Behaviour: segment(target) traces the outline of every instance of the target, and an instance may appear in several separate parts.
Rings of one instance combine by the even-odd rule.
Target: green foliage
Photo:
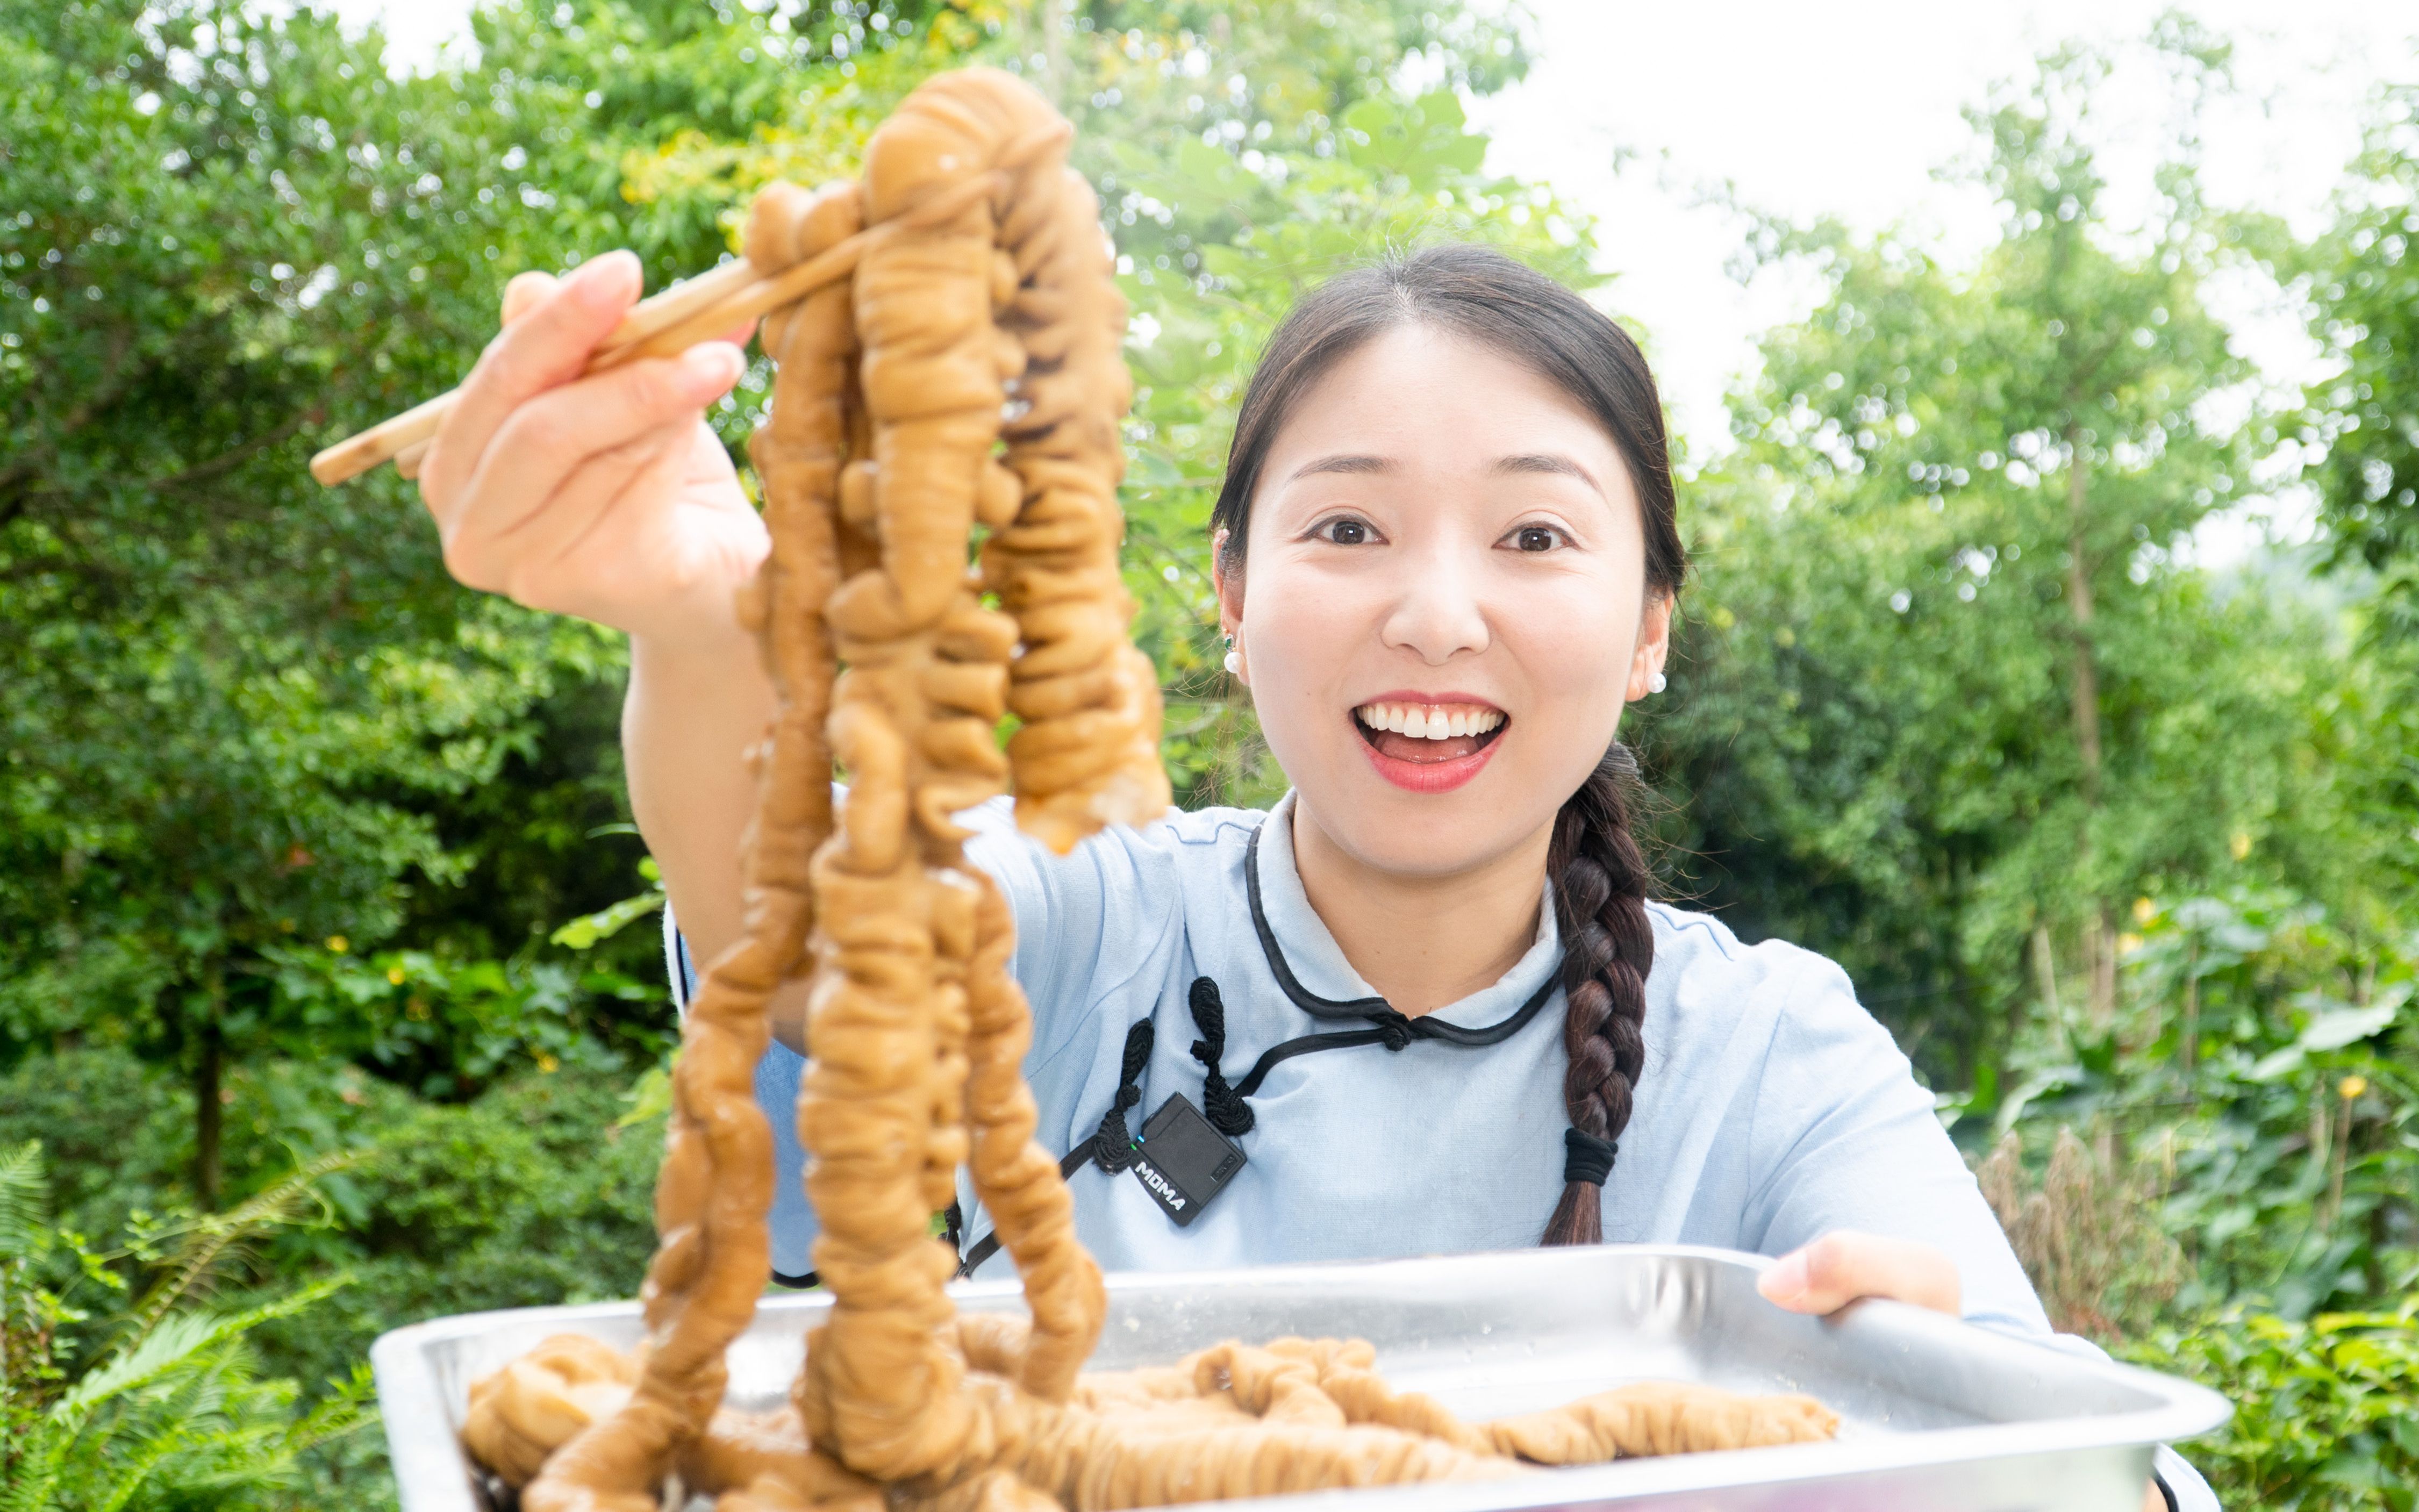
[[[2285,895],[2253,892],[2138,907],[2125,962],[2125,1011],[2105,1041],[2076,1024],[2044,1025],[2011,1049],[1998,1096],[1948,1099],[1953,1130],[1980,1140],[2012,1128],[2044,1131],[2064,1124],[2107,1129],[2143,1200],[2157,1205],[2160,1226],[2185,1245],[2194,1272],[2176,1300],[2181,1316],[2256,1298],[2288,1318],[2370,1304],[2419,1285],[2419,940],[2384,949],[2341,933],[2319,907]],[[2137,1333],[2155,1314],[2124,1319],[2117,1334]]]
[[[2224,1393],[2235,1406],[2235,1416],[2222,1432],[2191,1446],[2191,1457],[2225,1504],[2274,1512],[2410,1512],[2419,1499],[2419,1412],[2414,1412],[2414,1381],[2419,1381],[2419,1298],[2391,1312],[2327,1314],[2301,1323],[2234,1308],[2196,1328],[2165,1331],[2127,1353],[2139,1364],[2192,1377]]]
[[[78,1232],[48,1224],[40,1143],[0,1149],[0,1512],[47,1512],[51,1507],[154,1509],[204,1505],[236,1511],[294,1506],[305,1455],[361,1427],[370,1381],[362,1367],[308,1411],[300,1409],[294,1382],[260,1377],[252,1337],[262,1326],[314,1307],[342,1285],[334,1278],[289,1288],[261,1305],[223,1311],[199,1304],[198,1293],[242,1244],[292,1221],[313,1184],[345,1161],[314,1162],[228,1215],[186,1225],[173,1252],[158,1246],[177,1229],[139,1232],[117,1253],[100,1253]],[[130,1259],[157,1273],[148,1292],[97,1325],[78,1295],[127,1296],[128,1281],[113,1261]]]
[[[146,1244],[152,1270],[173,1276],[208,1243],[220,1313],[236,1317],[344,1282],[302,1315],[266,1317],[246,1337],[244,1360],[314,1387],[316,1399],[277,1384],[286,1419],[298,1423],[355,1390],[349,1383],[377,1334],[411,1320],[470,1310],[597,1300],[634,1294],[654,1242],[650,1203],[665,1110],[633,1106],[621,1076],[566,1064],[555,1072],[528,1071],[463,1104],[426,1102],[385,1081],[328,1062],[265,1061],[229,1080],[227,1186],[254,1194],[225,1215],[194,1215],[184,1203],[181,1134],[191,1117],[181,1084],[119,1052],[95,1049],[46,1057],[0,1078],[0,1151],[39,1132],[59,1173],[56,1233],[126,1233]],[[387,1494],[382,1443],[365,1435],[322,1444],[302,1457],[298,1473],[320,1504],[362,1504]],[[301,1222],[289,1179],[299,1151],[311,1172],[309,1222]],[[97,1285],[124,1299],[108,1254],[88,1250]],[[16,1221],[5,1180],[0,1182],[0,1234]],[[267,1207],[286,1220],[264,1231],[247,1221]],[[119,1310],[157,1303],[156,1289]]]
[[[2319,473],[2333,551],[2388,574],[2404,631],[2419,627],[2419,87],[2389,89],[2378,101],[2365,149],[2341,196],[2342,221],[2319,250],[2313,271],[2319,334],[2343,357],[2343,369],[2313,391],[2303,439],[2324,453]]]
[[[10,209],[0,232],[0,405],[8,420],[0,470],[0,1062],[62,1033],[100,1035],[217,1082],[224,1068],[320,1027],[326,995],[279,994],[300,942],[342,935],[370,945],[418,920],[419,944],[459,960],[513,953],[545,924],[616,896],[576,879],[578,836],[623,815],[612,754],[562,761],[541,747],[577,726],[584,691],[619,681],[622,648],[591,627],[544,620],[452,585],[409,488],[392,477],[331,493],[301,471],[311,446],[448,385],[491,324],[501,274],[558,243],[550,193],[498,193],[488,181],[512,131],[560,128],[501,78],[390,79],[375,49],[313,11],[279,18],[206,0],[163,8],[100,1],[0,7],[0,95]],[[197,1103],[195,1181],[209,1195],[217,1136],[208,1097]],[[459,888],[488,903],[474,920],[448,909]],[[399,1074],[437,1075],[416,1057]]]
[[[1810,319],[1767,337],[1762,375],[1736,401],[1737,448],[1690,498],[1700,580],[1675,657],[1674,692],[1647,731],[1685,805],[1680,847],[1706,858],[1708,895],[1756,932],[1823,942],[1929,1068],[1962,1083],[2028,999],[2049,1006],[2027,955],[2063,953],[2103,1018],[2117,912],[2131,898],[2271,877],[2323,896],[2342,820],[2334,789],[2306,779],[2328,756],[2305,715],[2350,676],[2319,613],[2251,585],[2220,584],[2189,563],[2189,532],[2242,490],[2257,451],[2252,430],[2216,422],[2210,402],[2247,375],[2199,290],[2238,255],[2243,228],[2201,205],[2189,133],[2173,144],[2149,224],[2113,227],[2085,130],[2106,59],[2068,51],[1974,118],[1982,154],[1973,175],[1998,199],[2003,238],[1971,268],[1949,268],[1899,236],[1857,239],[1832,227],[1766,233],[1759,254],[1818,272],[1828,295]],[[2181,91],[2208,85],[2197,59],[2176,64]]]

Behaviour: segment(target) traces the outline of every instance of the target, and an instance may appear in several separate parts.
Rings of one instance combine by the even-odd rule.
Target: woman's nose
[[[1484,652],[1489,641],[1487,619],[1473,575],[1444,553],[1409,561],[1404,579],[1399,583],[1381,629],[1381,640],[1388,648],[1410,650],[1430,665],[1441,665],[1459,654]]]

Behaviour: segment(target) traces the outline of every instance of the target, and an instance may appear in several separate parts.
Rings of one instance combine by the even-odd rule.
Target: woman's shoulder
[[[1722,921],[1703,913],[1650,903],[1657,954],[1648,980],[1645,1033],[1650,1070],[1702,1087],[1725,1086],[1758,1104],[1757,1127],[1780,1131],[1810,1123],[1844,1105],[1930,1107],[1894,1035],[1857,999],[1853,981],[1838,964],[1821,953],[1778,938],[1748,944]]]
[[[1848,973],[1827,956],[1784,940],[1769,939],[1749,944],[1718,917],[1652,901],[1646,908],[1654,928],[1656,955],[1648,984],[1650,1016],[1659,1008],[1668,1022],[1693,1036],[1731,1041],[1744,1035],[1768,1042],[1773,1038],[1888,1035],[1858,1001]]]

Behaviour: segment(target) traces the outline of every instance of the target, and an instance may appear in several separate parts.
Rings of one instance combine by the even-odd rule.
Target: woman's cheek
[[[1519,663],[1533,699],[1530,723],[1549,738],[1537,744],[1568,748],[1584,756],[1583,773],[1614,735],[1625,702],[1640,608],[1634,594],[1623,594],[1618,586],[1589,574],[1560,580],[1524,583],[1500,596],[1496,620],[1502,640]]]
[[[1280,765],[1299,780],[1321,756],[1317,747],[1323,726],[1332,722],[1342,730],[1340,706],[1331,709],[1345,695],[1340,684],[1363,641],[1376,633],[1362,624],[1350,585],[1317,580],[1315,577],[1271,573],[1252,582],[1244,627],[1246,673],[1263,733]]]

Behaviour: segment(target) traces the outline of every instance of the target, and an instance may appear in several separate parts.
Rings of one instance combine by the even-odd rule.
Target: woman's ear
[[[1219,603],[1221,633],[1230,639],[1238,635],[1243,609],[1241,574],[1228,572],[1225,548],[1229,536],[1228,531],[1222,527],[1213,532],[1210,564],[1213,586]]]
[[[1672,621],[1675,605],[1673,594],[1662,591],[1650,591],[1644,609],[1626,693],[1626,702],[1637,702],[1661,690],[1662,671],[1669,655]]]

